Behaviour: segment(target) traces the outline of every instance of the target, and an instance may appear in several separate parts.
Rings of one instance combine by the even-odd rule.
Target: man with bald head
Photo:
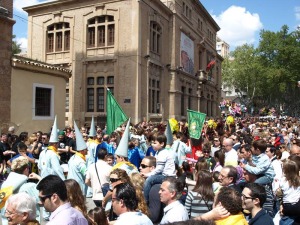
[[[294,144],[291,146],[290,155],[295,155],[300,156],[300,147],[296,144]]]
[[[234,148],[233,150],[233,140],[228,138],[226,139],[224,139],[223,144],[225,152],[225,166],[229,166],[229,165],[233,166],[237,166],[238,164],[238,157],[237,152]]]

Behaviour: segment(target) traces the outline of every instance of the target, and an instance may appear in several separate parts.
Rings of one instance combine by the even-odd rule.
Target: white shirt
[[[164,215],[160,223],[161,224],[165,224],[178,221],[185,221],[189,219],[187,210],[186,209],[178,200],[174,202],[173,202],[165,207],[164,210]]]
[[[220,146],[216,147],[213,147],[212,145],[211,150],[210,156],[213,157],[214,157],[214,153],[219,150],[220,150]]]
[[[153,224],[149,218],[147,216],[140,212],[128,212],[120,214],[118,218],[114,224],[115,225],[123,225],[127,224],[134,225],[153,225]]]
[[[233,149],[229,150],[231,151],[225,153],[225,166],[231,165],[233,166],[237,166],[238,160],[238,158],[237,151]]]
[[[102,200],[103,198],[102,189],[99,183],[98,177],[95,168],[95,162],[88,167],[88,170],[86,174],[86,179],[89,179],[91,182],[91,186],[93,191],[93,195],[92,199],[95,200]],[[101,185],[108,183],[109,183],[109,178],[112,167],[102,160],[98,160],[96,164],[98,173],[101,183]]]
[[[287,181],[285,177],[284,176],[281,180],[279,185],[283,193],[283,203],[297,203],[299,201],[300,195],[300,186],[296,188],[290,186],[288,181]]]

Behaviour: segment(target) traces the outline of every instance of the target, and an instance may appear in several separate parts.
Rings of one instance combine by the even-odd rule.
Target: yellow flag
[[[11,194],[12,196],[13,190],[13,186],[7,186],[9,187],[2,188],[0,191],[0,209],[2,209],[5,205],[6,200],[8,199]]]

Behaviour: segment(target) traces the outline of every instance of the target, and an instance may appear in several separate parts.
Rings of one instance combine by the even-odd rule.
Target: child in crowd
[[[20,153],[16,155],[8,161],[7,160],[7,164],[11,166],[12,162],[16,159],[21,156],[23,156],[28,159],[30,167],[30,173],[31,171],[31,165],[35,163],[35,160],[32,154],[28,152],[27,151],[27,145],[25,143],[21,142],[19,142],[17,147],[18,149],[18,153]]]
[[[106,161],[108,165],[113,166],[114,166],[114,155],[112,153],[108,153],[105,157],[105,161]]]
[[[175,166],[174,159],[172,153],[166,149],[165,148],[167,140],[167,137],[163,134],[156,135],[154,135],[153,138],[152,148],[156,151],[155,157],[156,159],[156,168],[152,171],[151,172],[146,174],[141,174],[145,177],[148,177],[145,182],[144,187],[144,193],[145,199],[148,203],[149,199],[149,193],[153,185],[156,184],[162,183],[165,177],[169,177],[169,176],[173,177],[176,176]]]
[[[262,184],[271,184],[273,181],[274,176],[275,178],[275,173],[272,165],[270,161],[268,156],[265,153],[265,152],[267,148],[267,143],[264,139],[260,139],[253,142],[253,146],[251,150],[252,152],[252,161],[248,161],[247,164],[241,163],[240,162],[240,166],[249,172],[249,173],[254,174],[258,177],[255,181],[255,183]]]
[[[213,171],[213,185],[212,183],[213,192],[216,193],[219,189],[221,186],[219,180],[219,176],[220,172],[219,171],[215,171],[214,173]]]

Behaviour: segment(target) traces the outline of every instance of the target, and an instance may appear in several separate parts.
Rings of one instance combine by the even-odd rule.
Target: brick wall
[[[0,36],[0,79],[1,80],[0,85],[0,106],[1,104],[0,111],[0,125],[5,122],[9,122],[11,115],[11,80],[11,57],[12,53],[11,49],[12,43],[12,28],[14,21],[10,17],[12,17],[13,0],[0,0],[0,6],[4,8],[8,9],[9,13],[8,18],[6,15],[0,15],[0,25],[1,29]]]
[[[8,16],[12,18],[13,16],[13,0],[0,0],[0,6],[6,8],[8,10],[9,14]]]

